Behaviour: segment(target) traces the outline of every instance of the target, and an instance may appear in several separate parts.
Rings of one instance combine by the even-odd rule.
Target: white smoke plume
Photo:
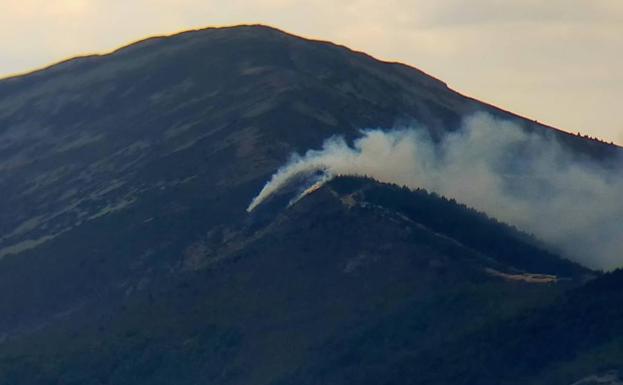
[[[512,122],[498,120],[486,114],[479,113],[466,119],[461,130],[446,136],[441,142],[435,144],[423,129],[409,128],[389,131],[375,130],[364,130],[361,137],[350,146],[346,141],[338,137],[328,139],[321,150],[310,150],[302,156],[295,154],[290,161],[276,172],[250,204],[246,211],[252,210],[294,178],[308,174],[317,176],[309,183],[315,187],[339,175],[367,176],[382,182],[394,183],[412,188],[423,188],[457,200],[526,231],[531,232],[567,257],[592,268],[607,270],[623,266],[623,167],[609,168],[591,161],[579,161],[553,139],[526,132]]]

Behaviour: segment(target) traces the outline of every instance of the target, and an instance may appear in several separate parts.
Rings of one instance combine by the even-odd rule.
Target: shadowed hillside
[[[388,360],[404,351],[418,352],[455,341],[523,311],[551,303],[563,290],[580,285],[590,272],[558,258],[539,247],[534,240],[473,210],[422,191],[414,192],[359,179],[337,179],[285,211],[278,198],[237,226],[215,228],[188,246],[177,262],[176,273],[163,280],[142,281],[139,286],[126,288],[123,300],[108,314],[93,304],[57,317],[58,321],[21,338],[8,338],[0,348],[0,371],[7,384],[42,384],[56,380],[62,383],[195,384],[199,377],[209,383],[230,384],[273,383],[307,367],[329,346],[340,345],[331,351],[356,348],[358,356],[384,354]],[[381,328],[378,333],[398,333],[389,346],[349,340],[356,331]],[[517,276],[528,272],[558,274],[554,283],[536,283],[502,278],[491,271]],[[504,245],[513,245],[512,250],[525,250],[523,257],[515,260]],[[457,223],[472,232],[455,232]],[[439,222],[439,214],[453,219],[449,222]]]

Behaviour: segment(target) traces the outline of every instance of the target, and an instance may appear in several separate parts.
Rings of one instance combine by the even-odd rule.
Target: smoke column
[[[603,165],[588,161],[579,161],[552,138],[526,132],[512,122],[498,120],[486,114],[480,113],[465,119],[462,130],[447,135],[440,143],[435,144],[424,129],[408,128],[389,131],[367,130],[351,146],[339,136],[328,139],[320,150],[311,150],[302,155],[294,154],[288,162],[275,173],[249,205],[246,211],[251,211],[294,178],[303,175],[316,175],[307,187],[324,183],[339,175],[366,176],[382,182],[393,183],[413,188],[423,188],[457,200],[535,235],[569,258],[592,268],[607,270],[623,266],[623,167],[605,169]]]

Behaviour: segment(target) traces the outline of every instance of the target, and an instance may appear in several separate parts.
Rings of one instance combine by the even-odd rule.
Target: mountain
[[[473,338],[485,340],[492,352],[506,335],[525,336],[548,320],[547,312],[574,317],[570,297],[612,279],[565,260],[531,236],[455,202],[421,190],[413,191],[360,178],[338,178],[287,208],[298,186],[292,185],[250,214],[246,210],[250,200],[291,153],[318,147],[330,135],[354,139],[362,127],[392,127],[396,122],[418,120],[435,140],[459,128],[463,116],[480,110],[515,122],[526,131],[554,137],[577,157],[605,161],[622,153],[618,147],[564,133],[456,93],[439,80],[399,63],[387,63],[330,43],[307,40],[259,25],[193,31],[139,42],[106,55],[73,59],[36,72],[0,81],[0,351],[0,384],[182,384],[393,383],[405,380],[396,373],[407,373],[412,382],[466,373],[452,370],[453,359],[476,363],[465,380],[484,378],[489,362],[500,371],[516,357],[511,344],[504,366],[489,356],[470,355]],[[589,364],[556,377],[569,383],[616,368],[609,366],[594,370]],[[580,355],[616,333],[616,329],[603,329],[598,341],[574,346]],[[569,361],[556,351],[542,359],[553,365]],[[526,371],[516,378],[533,381]]]

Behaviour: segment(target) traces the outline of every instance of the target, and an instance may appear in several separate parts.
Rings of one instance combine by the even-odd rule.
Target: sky
[[[399,61],[416,67],[446,82],[453,89],[547,124],[572,132],[579,132],[623,145],[623,118],[618,114],[623,95],[623,0],[360,0],[14,0],[0,0],[0,77],[22,73],[77,55],[106,52],[148,36],[167,34],[195,28],[253,23],[267,24],[298,35],[332,41],[372,55],[382,60]]]

